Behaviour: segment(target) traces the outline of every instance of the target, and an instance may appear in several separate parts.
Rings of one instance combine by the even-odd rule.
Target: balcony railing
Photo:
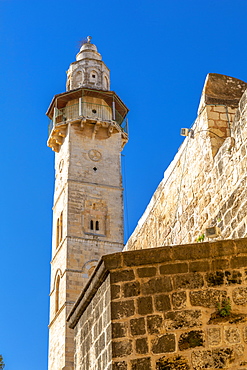
[[[128,133],[128,126],[127,117],[123,118],[118,111],[114,111],[110,106],[106,105],[95,104],[95,103],[82,102],[77,104],[71,105],[61,109],[54,108],[54,113],[53,118],[50,122],[48,128],[48,136],[49,136],[54,126],[59,124],[64,123],[69,120],[75,119],[81,117],[85,117],[91,119],[96,119],[104,121],[110,121],[112,120],[116,122],[124,132]]]

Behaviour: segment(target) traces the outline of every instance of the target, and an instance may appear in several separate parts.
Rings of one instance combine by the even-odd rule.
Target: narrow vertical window
[[[59,309],[60,304],[59,300],[60,296],[59,298],[60,284],[60,277],[58,274],[56,282],[55,297],[55,314]]]
[[[90,222],[90,229],[93,230],[94,230],[94,223],[92,219]]]
[[[60,231],[59,232],[59,240],[60,238],[59,242],[61,242],[63,237],[63,212],[61,212],[59,226]]]
[[[56,229],[56,248],[58,247],[62,240],[63,236],[63,212],[61,212],[60,216],[57,220]]]
[[[95,228],[97,232],[99,229],[99,221],[96,221],[96,225]]]
[[[104,85],[105,89],[109,90],[109,84],[108,79],[105,75],[104,78]]]
[[[60,235],[59,237],[60,229],[59,222],[59,218],[57,219],[56,232],[56,247],[58,247],[60,242]]]

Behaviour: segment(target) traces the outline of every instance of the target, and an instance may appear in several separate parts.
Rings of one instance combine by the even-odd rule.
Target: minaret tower
[[[91,37],[88,37],[76,57],[76,61],[71,64],[67,72],[67,91],[54,97],[48,109],[47,114],[51,121],[49,128],[48,146],[55,150],[55,178],[51,272],[49,355],[49,370],[72,370],[74,353],[73,333],[66,323],[66,318],[71,308],[97,263],[102,255],[121,251],[123,247],[123,193],[121,173],[120,153],[128,139],[126,120],[128,109],[116,93],[110,90],[110,73],[95,45],[91,44]]]

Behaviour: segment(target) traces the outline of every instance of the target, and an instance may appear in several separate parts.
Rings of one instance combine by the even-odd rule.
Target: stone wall
[[[211,243],[205,242],[198,244],[181,245],[123,252],[104,256],[72,310],[68,318],[69,326],[75,329],[76,354],[75,369],[126,370],[187,370],[216,369],[247,370],[247,238],[242,239],[219,241]]]
[[[138,225],[125,246],[125,250],[140,249],[165,245],[185,244],[205,240],[205,229],[212,226],[220,227],[221,233],[218,239],[239,238],[247,236],[247,213],[246,166],[247,138],[246,115],[246,100],[247,94],[245,90],[247,86],[244,82],[223,75],[211,74],[207,77],[198,112],[198,116],[192,127],[194,135],[187,137],[183,143],[173,161],[165,172],[164,177],[159,185]]]
[[[111,359],[111,331],[110,308],[110,281],[108,276],[99,288],[83,313],[75,329],[75,356],[74,363],[75,369],[85,370],[98,369],[107,369],[110,367]]]

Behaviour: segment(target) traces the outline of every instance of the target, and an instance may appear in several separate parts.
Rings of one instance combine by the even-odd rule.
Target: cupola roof
[[[100,53],[98,53],[96,45],[90,43],[91,38],[89,35],[87,38],[87,42],[83,43],[78,54],[76,55],[76,59],[77,61],[85,59],[89,59],[102,60],[102,57]]]

